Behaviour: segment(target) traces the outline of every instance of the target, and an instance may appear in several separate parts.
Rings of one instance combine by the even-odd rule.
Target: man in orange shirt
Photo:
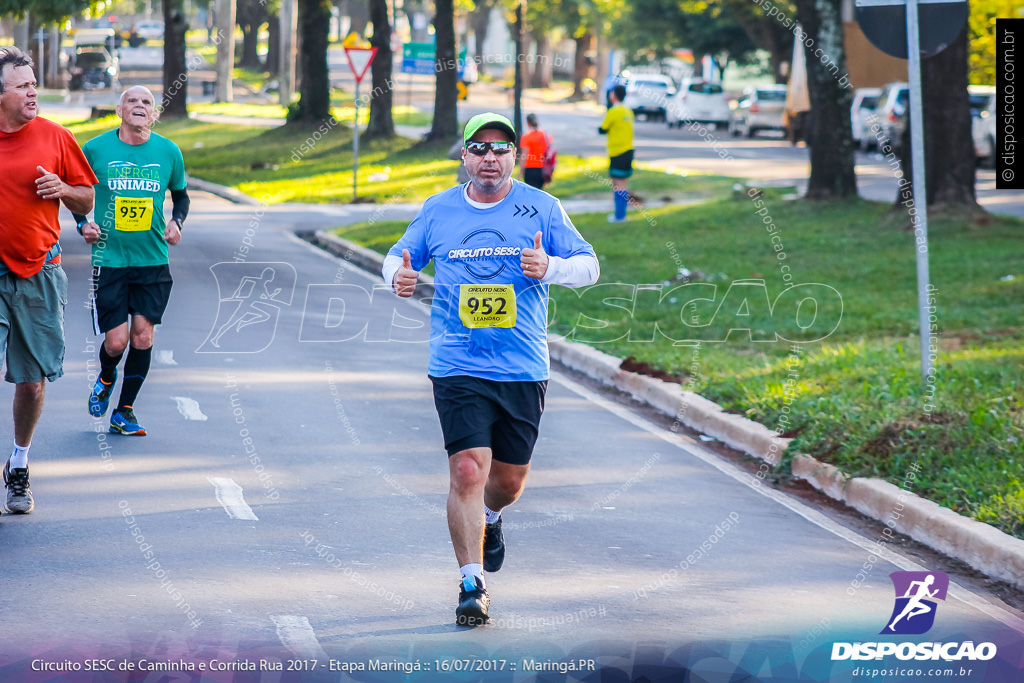
[[[520,146],[522,150],[523,182],[542,190],[545,183],[543,168],[550,152],[550,142],[548,134],[540,129],[538,120],[535,114],[529,114],[526,119],[529,130],[520,137]]]
[[[59,224],[58,217],[60,202],[73,212],[86,213],[92,209],[96,178],[71,132],[48,120],[38,117],[36,82],[31,59],[16,47],[0,48],[0,157],[3,161],[4,180],[0,185],[0,352],[7,364],[6,381],[16,384],[13,407],[14,449],[3,470],[7,512],[24,514],[32,511],[34,503],[29,485],[28,450],[43,406],[46,380],[53,381],[62,376],[64,349],[63,312],[67,299],[67,279],[60,264]]]

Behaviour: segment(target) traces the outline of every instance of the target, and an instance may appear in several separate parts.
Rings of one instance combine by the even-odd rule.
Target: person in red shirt
[[[523,182],[542,190],[546,180],[544,174],[544,167],[553,151],[550,136],[540,128],[536,114],[529,114],[526,119],[529,130],[520,137],[520,147],[522,151]]]
[[[0,156],[5,179],[0,184],[0,354],[7,362],[6,381],[16,384],[13,405],[14,449],[3,470],[7,513],[31,513],[34,503],[29,485],[28,451],[43,406],[46,380],[53,381],[63,375],[64,338],[63,312],[67,299],[67,279],[60,264],[58,209],[62,202],[72,212],[85,213],[92,210],[96,178],[71,132],[61,126],[38,116],[36,82],[31,59],[16,47],[0,48]]]

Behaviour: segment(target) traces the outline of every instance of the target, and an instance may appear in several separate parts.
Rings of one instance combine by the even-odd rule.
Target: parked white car
[[[892,148],[888,150],[895,153],[899,157],[903,157],[902,145],[903,133],[906,128],[909,115],[909,85],[905,82],[894,82],[884,85],[875,111],[880,129],[882,149],[888,144]]]
[[[137,22],[134,27],[136,34],[141,38],[145,40],[161,40],[164,36],[165,25],[163,21],[149,20]]]
[[[976,156],[980,165],[994,168],[996,162],[995,125],[995,88],[991,86],[968,86],[970,106],[972,117],[972,136]]]
[[[783,85],[749,86],[733,108],[729,127],[733,136],[743,135],[751,139],[760,131],[767,130],[786,131],[784,115],[787,87]]]
[[[636,74],[630,76],[626,86],[626,96],[623,104],[634,112],[636,116],[642,115],[648,120],[665,120],[669,100],[677,91],[671,78],[657,74]]]
[[[867,121],[876,108],[882,88],[859,88],[854,91],[854,95],[851,107],[851,125],[853,139],[858,148],[868,151],[876,145],[876,137]]]
[[[666,114],[666,122],[669,128],[682,126],[684,123],[693,122],[704,124],[712,124],[723,128],[728,126],[730,115],[728,98],[721,84],[703,79],[694,78],[684,80],[676,94],[670,99]]]

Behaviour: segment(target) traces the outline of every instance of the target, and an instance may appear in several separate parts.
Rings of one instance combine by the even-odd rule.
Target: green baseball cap
[[[511,141],[515,143],[517,139],[514,127],[510,120],[499,114],[491,112],[486,112],[474,116],[467,122],[464,133],[464,144],[469,142],[476,133],[483,129],[495,129],[505,132],[509,136]]]

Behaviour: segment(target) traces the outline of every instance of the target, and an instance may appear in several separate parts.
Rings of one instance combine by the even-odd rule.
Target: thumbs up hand
[[[407,298],[412,296],[417,285],[419,272],[412,268],[410,251],[407,249],[402,249],[403,263],[396,273],[393,281],[393,285],[396,295]]]
[[[526,248],[521,251],[521,265],[524,275],[539,280],[543,278],[547,271],[549,260],[548,256],[544,250],[542,244],[542,231],[537,231],[534,236],[534,244],[533,248]]]

